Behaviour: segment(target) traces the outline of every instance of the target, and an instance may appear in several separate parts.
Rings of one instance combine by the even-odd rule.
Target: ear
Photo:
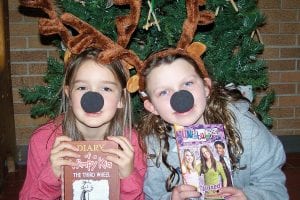
[[[148,111],[154,114],[155,115],[159,115],[154,106],[147,98],[144,102],[144,108]]]
[[[210,78],[204,78],[203,81],[204,81],[205,91],[205,95],[207,98],[210,94],[212,85],[212,82]]]

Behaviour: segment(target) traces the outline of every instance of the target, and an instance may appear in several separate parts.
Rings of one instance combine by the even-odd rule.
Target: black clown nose
[[[98,112],[102,109],[104,104],[104,100],[101,94],[100,94],[96,92],[88,92],[84,94],[81,99],[81,105],[84,111],[88,113],[94,113]]]
[[[176,112],[183,113],[188,111],[192,108],[194,104],[194,100],[193,95],[189,92],[185,90],[181,90],[179,91],[174,93],[171,98],[170,101],[172,107]]]

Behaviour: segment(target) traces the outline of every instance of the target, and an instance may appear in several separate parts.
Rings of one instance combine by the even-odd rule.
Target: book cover
[[[232,186],[232,168],[229,157],[227,143],[225,138],[224,129],[222,124],[209,124],[205,125],[201,125],[185,127],[175,125],[174,127],[181,168],[183,183],[195,186],[201,194],[201,199],[224,199],[218,195],[218,190],[223,187]]]
[[[73,160],[77,165],[73,167],[69,166],[65,166],[63,172],[62,197],[63,200],[119,200],[120,182],[118,166],[111,162],[106,160],[107,153],[102,152],[102,149],[111,148],[118,148],[118,144],[112,141],[102,140],[104,141],[75,141],[69,142],[74,145],[79,149],[78,153],[82,156]]]

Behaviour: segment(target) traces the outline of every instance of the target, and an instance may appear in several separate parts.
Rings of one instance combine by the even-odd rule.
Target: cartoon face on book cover
[[[101,151],[101,149],[106,148],[118,148],[117,144],[111,141],[74,141],[70,143],[78,147],[81,157],[73,160],[77,166],[65,166],[64,169],[63,192],[62,198],[65,200],[118,200],[119,198],[120,178],[119,180],[118,168],[115,164],[105,159],[108,154]]]
[[[174,125],[178,150],[181,166],[181,170],[184,183],[195,186],[202,195],[200,199],[224,199],[219,196],[217,191],[222,187],[232,186],[232,175],[226,139],[224,133],[223,125],[219,124],[209,124],[207,125],[201,125],[186,127]]]
[[[91,180],[88,179],[84,180],[77,180],[72,183],[73,195],[73,199],[84,200],[109,200],[109,185],[108,180]]]

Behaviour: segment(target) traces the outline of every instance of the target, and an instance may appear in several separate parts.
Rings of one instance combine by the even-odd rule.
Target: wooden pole
[[[5,43],[5,27],[4,20],[5,20],[3,12],[4,10],[4,5],[2,0],[0,2],[0,33],[0,73],[4,69],[6,64],[5,63],[6,56]]]

